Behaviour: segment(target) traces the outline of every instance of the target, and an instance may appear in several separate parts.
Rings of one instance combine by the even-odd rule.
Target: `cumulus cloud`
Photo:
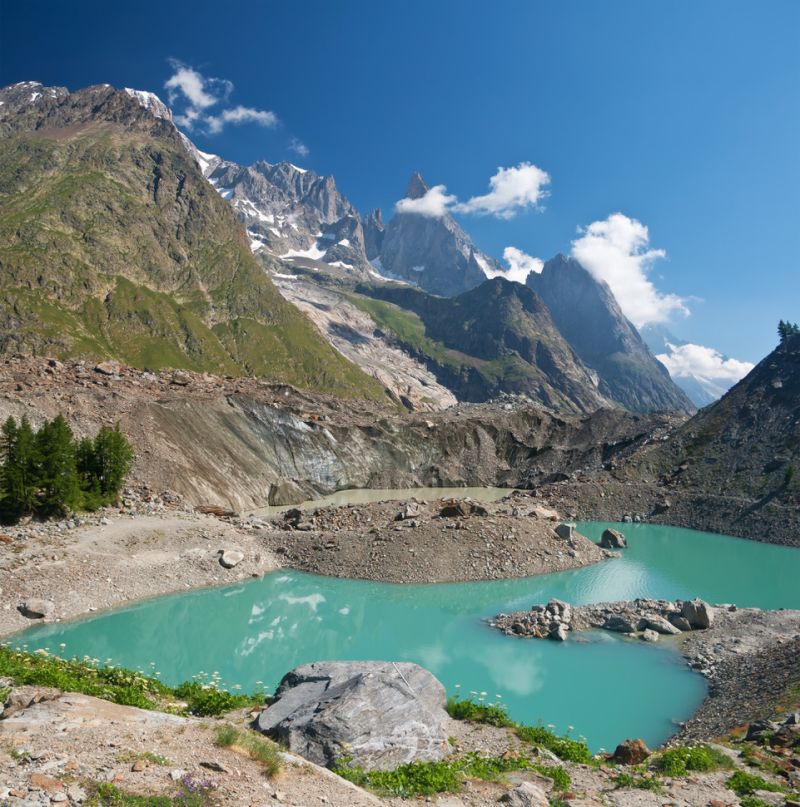
[[[524,162],[515,167],[505,168],[499,167],[496,174],[489,179],[490,193],[472,197],[466,202],[454,206],[456,212],[490,215],[505,219],[512,218],[519,210],[537,206],[538,202],[547,194],[545,188],[550,182],[550,177],[545,171],[529,162]]]
[[[437,185],[428,189],[424,195],[416,199],[405,198],[398,201],[395,206],[398,213],[412,213],[433,218],[439,218],[446,215],[450,207],[457,201],[455,196],[446,194],[446,185]]]
[[[671,376],[675,378],[697,378],[707,382],[721,381],[734,383],[738,381],[750,372],[754,367],[752,363],[724,357],[721,353],[713,348],[690,343],[678,346],[667,342],[668,353],[660,354],[655,357],[666,366]]]
[[[396,212],[413,213],[429,217],[441,217],[451,212],[482,215],[491,215],[503,219],[512,218],[520,210],[537,206],[539,201],[547,194],[545,187],[550,181],[549,174],[529,162],[524,162],[515,167],[497,169],[497,173],[489,181],[490,193],[480,196],[475,196],[464,202],[459,202],[456,196],[447,194],[445,185],[437,185],[432,187],[419,199],[403,199],[396,203]]]
[[[542,259],[531,256],[516,247],[510,246],[504,249],[503,256],[504,260],[508,263],[509,269],[504,274],[509,280],[513,280],[520,283],[524,283],[531,272],[537,273],[541,273],[544,263]]]
[[[227,124],[238,125],[246,123],[254,123],[267,128],[274,128],[279,122],[277,115],[273,112],[240,105],[222,109],[212,114],[211,108],[224,105],[234,88],[233,83],[228,80],[205,76],[196,69],[177,60],[171,59],[170,64],[174,72],[165,83],[170,105],[174,107],[174,121],[188,130],[198,129],[213,135],[221,132]]]
[[[302,142],[296,137],[292,139],[288,147],[294,153],[301,157],[307,157],[310,152],[309,148]]]
[[[604,220],[594,222],[584,229],[579,229],[579,237],[572,242],[572,254],[592,275],[608,284],[626,316],[638,327],[651,323],[665,322],[675,313],[685,315],[689,313],[685,299],[674,294],[666,294],[659,291],[647,275],[655,260],[666,257],[665,250],[649,248],[649,232],[645,224],[617,212]]]

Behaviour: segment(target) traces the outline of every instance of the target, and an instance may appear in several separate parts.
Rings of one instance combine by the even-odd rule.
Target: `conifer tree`
[[[122,433],[117,422],[114,429],[102,426],[94,441],[93,464],[93,472],[99,483],[99,488],[104,497],[115,497],[120,492],[125,479],[131,468],[134,456],[132,448]]]
[[[42,511],[48,514],[57,513],[79,508],[82,502],[77,470],[74,434],[60,413],[53,421],[46,422],[35,436],[39,454],[40,474],[39,480],[41,491],[40,496]]]
[[[3,469],[2,480],[3,508],[6,513],[15,518],[32,513],[36,504],[36,494],[38,487],[38,455],[34,431],[25,415],[18,426],[13,418],[9,417],[2,429],[3,449]]]

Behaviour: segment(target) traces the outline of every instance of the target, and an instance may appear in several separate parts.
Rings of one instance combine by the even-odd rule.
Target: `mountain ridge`
[[[167,366],[232,374],[260,375],[298,385],[381,397],[381,388],[327,344],[301,314],[285,302],[251,254],[244,234],[230,208],[201,175],[171,119],[148,96],[100,85],[73,92],[26,83],[0,89],[0,244],[2,349],[63,356],[114,357],[136,366],[157,368]]]

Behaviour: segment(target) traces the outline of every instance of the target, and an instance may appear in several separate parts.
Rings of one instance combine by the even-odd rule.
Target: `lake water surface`
[[[15,644],[59,652],[96,658],[147,671],[157,669],[166,683],[177,683],[197,673],[219,672],[225,684],[252,690],[260,681],[270,692],[284,673],[301,663],[325,659],[383,659],[416,661],[433,672],[451,693],[484,693],[489,703],[501,696],[515,720],[556,725],[558,730],[586,736],[592,749],[610,748],[626,737],[643,737],[651,746],[664,740],[697,708],[705,693],[704,679],[687,668],[668,640],[652,645],[600,632],[573,635],[564,643],[509,638],[487,627],[483,619],[499,612],[525,608],[554,596],[576,604],[642,596],[671,598],[700,596],[710,601],[768,608],[800,608],[800,550],[669,527],[620,524],[630,544],[621,557],[588,568],[512,581],[425,585],[402,585],[324,578],[284,570],[241,584],[162,597],[77,622],[36,627],[15,638]],[[581,532],[597,540],[606,524],[580,523]]]

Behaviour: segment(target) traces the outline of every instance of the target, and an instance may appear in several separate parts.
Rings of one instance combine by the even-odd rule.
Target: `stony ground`
[[[7,529],[0,541],[0,637],[31,626],[31,621],[20,613],[18,606],[28,599],[39,598],[52,601],[55,609],[47,617],[48,621],[70,619],[157,595],[206,586],[222,585],[266,573],[278,567],[277,560],[253,531],[227,523],[215,517],[187,511],[178,506],[164,507],[155,496],[157,503],[150,511],[140,502],[130,508],[107,510],[97,515],[43,525],[32,524]],[[225,568],[220,562],[220,550],[240,551],[244,559],[233,568]]]
[[[288,566],[323,575],[407,583],[426,583],[510,578],[536,575],[583,566],[609,558],[611,554],[579,534],[566,541],[553,532],[558,520],[558,513],[528,496],[517,494],[495,503],[480,504],[466,500],[442,500],[430,503],[411,502],[403,504],[392,502],[323,508],[310,512],[291,511],[274,522],[278,528],[264,532],[266,544]]]
[[[381,799],[298,757],[283,753],[283,768],[276,777],[267,776],[260,764],[238,750],[216,747],[215,738],[218,728],[226,723],[244,729],[251,716],[240,711],[219,719],[184,718],[121,706],[81,695],[61,694],[54,690],[26,688],[27,694],[37,694],[42,700],[0,721],[0,804],[10,807],[43,807],[51,804],[80,805],[93,783],[109,782],[132,794],[176,794],[182,782],[207,785],[216,805],[235,807],[265,807],[274,803],[305,807],[328,804],[332,807],[401,807],[419,800]],[[498,782],[466,781],[461,793],[424,799],[444,807],[489,807],[525,780],[539,785],[555,803],[569,807],[716,807],[738,804],[738,797],[724,785],[731,771],[663,778],[659,792],[619,786],[613,781],[624,768],[564,763],[572,781],[568,793],[555,793],[550,780],[534,772],[511,773]],[[512,754],[524,750],[521,741],[505,729],[450,720],[448,729],[454,753],[475,752],[488,755]],[[722,747],[738,767],[745,767],[737,751]],[[787,784],[787,780],[760,771],[767,780]],[[767,803],[783,806],[784,796]],[[555,764],[543,751],[542,763]]]

